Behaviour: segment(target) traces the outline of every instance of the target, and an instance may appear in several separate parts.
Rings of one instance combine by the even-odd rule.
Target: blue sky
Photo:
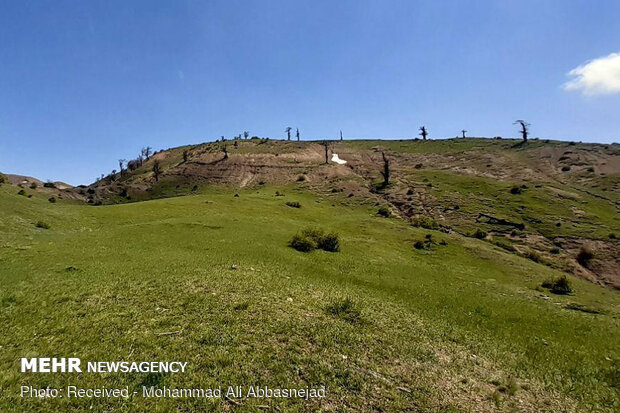
[[[612,142],[620,140],[620,87],[617,82],[620,45],[620,2],[616,1],[320,1],[43,1],[0,1],[0,171],[83,184],[117,167],[118,158],[134,158],[145,145],[160,149],[236,135],[246,129],[255,135],[283,138],[285,126],[299,127],[304,139],[336,137],[341,128],[346,138],[412,138],[421,124],[427,125],[431,138],[452,137],[465,127],[472,136],[518,136],[513,120],[524,118],[532,124],[532,136],[573,140]]]

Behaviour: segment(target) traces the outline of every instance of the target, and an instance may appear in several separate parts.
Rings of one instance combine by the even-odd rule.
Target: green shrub
[[[318,248],[330,252],[339,252],[339,236],[335,233],[330,233],[326,234],[323,230],[315,228],[305,228],[302,232],[295,235],[289,244],[293,248],[302,252],[309,252]]]
[[[487,237],[487,232],[479,228],[472,234],[472,237],[479,239],[483,239]]]
[[[415,227],[422,227],[422,228],[435,230],[439,229],[439,225],[434,219],[427,217],[422,216],[418,217],[414,217],[411,222],[411,224]]]
[[[524,257],[529,259],[537,263],[544,263],[544,260],[542,256],[537,252],[533,250],[527,250],[529,251],[525,252]]]
[[[556,255],[560,253],[560,249],[557,247],[552,247],[549,252],[552,254]]]
[[[49,229],[50,227],[50,225],[45,222],[41,221],[39,221],[35,224],[37,228],[45,229]]]
[[[313,239],[302,234],[296,234],[292,239],[289,244],[289,246],[298,251],[303,252],[308,252],[312,251],[317,248],[317,243]]]
[[[610,233],[609,235],[609,239],[613,239],[611,240],[617,239],[617,237],[615,233]]]
[[[29,189],[33,189],[33,190],[37,188],[37,184],[34,182],[32,182],[29,187],[31,188]]]
[[[306,180],[306,176],[302,175],[300,175],[299,177],[298,175],[297,182],[304,182]]]
[[[413,244],[414,248],[420,250],[420,249],[424,249],[426,245],[425,244],[423,241],[419,240],[418,240]]]
[[[52,182],[48,180],[48,181],[43,184],[44,187],[49,188],[56,188],[56,185]]]
[[[20,189],[22,190],[19,190],[17,194],[23,196],[27,195],[26,194],[26,191],[24,189]]]
[[[542,287],[549,289],[552,293],[560,295],[567,295],[572,293],[572,290],[570,282],[564,274],[563,276],[553,279],[547,280],[542,283]]]
[[[524,191],[523,190],[521,187],[517,186],[514,186],[510,189],[510,193],[516,195],[516,194],[520,194]]]
[[[319,240],[318,244],[318,248],[330,252],[339,252],[339,236],[335,233],[329,233],[324,236]]]
[[[387,218],[391,216],[390,209],[384,206],[378,209],[377,214],[383,217]]]
[[[56,203],[56,198],[52,196],[53,197],[51,197],[47,200],[51,203]]]
[[[286,205],[293,208],[301,208],[301,204],[299,202],[295,201],[291,202],[286,202]]]
[[[0,185],[1,185],[8,182],[8,180],[6,176],[4,174],[0,173]]]

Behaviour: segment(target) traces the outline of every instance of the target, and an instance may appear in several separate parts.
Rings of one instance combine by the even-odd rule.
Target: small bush
[[[51,197],[47,200],[51,203],[56,203],[56,198],[52,196],[53,197]]]
[[[20,189],[22,190],[19,190],[17,194],[23,196],[27,195],[26,194],[26,191],[24,189]]]
[[[420,217],[414,217],[411,222],[411,224],[415,227],[421,227],[427,229],[435,230],[439,229],[439,225],[434,219],[422,216]]]
[[[333,233],[329,233],[324,236],[319,240],[318,244],[318,248],[330,252],[339,252],[339,238],[337,234]]]
[[[0,173],[0,185],[1,185],[8,182],[8,180],[6,176],[4,174]]]
[[[487,237],[487,232],[478,228],[472,235],[472,237],[479,239],[483,239]]]
[[[293,208],[301,208],[301,204],[299,202],[295,201],[291,202],[286,202],[286,205]]]
[[[545,263],[545,261],[543,257],[537,252],[533,250],[528,250],[524,255],[524,257],[529,259],[537,263]]]
[[[569,166],[565,166],[561,168],[562,172],[567,172],[571,170],[571,167]]]
[[[586,246],[582,246],[579,252],[576,257],[577,262],[581,265],[586,268],[590,265],[591,261],[594,257],[594,253],[593,252],[590,248]]]
[[[293,248],[302,252],[309,252],[318,248],[330,252],[339,252],[339,236],[335,233],[325,234],[324,230],[313,228],[305,228],[302,232],[295,235],[289,244]]]
[[[560,295],[567,295],[572,293],[572,290],[570,282],[567,277],[564,275],[555,279],[546,280],[546,281],[542,283],[542,287],[549,289],[552,293]]]
[[[297,182],[302,182],[306,181],[306,176],[302,175],[301,175],[297,178]]]
[[[610,233],[609,235],[609,239],[610,239],[614,240],[618,238],[617,237],[615,233]]]
[[[510,189],[510,193],[514,195],[519,194],[520,194],[524,191],[523,190],[521,187],[517,186],[514,186]]]
[[[552,254],[556,255],[560,253],[560,249],[557,247],[552,247],[549,252]]]
[[[426,246],[424,242],[420,240],[417,240],[413,245],[415,249],[416,249],[420,250],[425,248]]]
[[[384,206],[380,208],[379,208],[377,212],[377,214],[383,217],[387,218],[391,216],[390,209]]]
[[[312,251],[317,248],[317,244],[312,238],[305,236],[301,234],[296,234],[292,239],[289,244],[289,246],[298,251],[303,252],[308,252]]]
[[[361,316],[361,312],[358,308],[356,304],[350,298],[346,298],[345,300],[339,301],[334,302],[326,307],[326,312],[339,318],[345,321],[352,323],[360,323],[362,320]]]
[[[35,189],[36,189],[38,185],[34,182],[32,182],[29,187],[34,190]]]
[[[49,181],[46,182],[42,185],[47,188],[56,188],[56,186],[53,182]]]
[[[49,229],[50,227],[50,225],[42,221],[39,221],[35,224],[37,228],[45,229]]]

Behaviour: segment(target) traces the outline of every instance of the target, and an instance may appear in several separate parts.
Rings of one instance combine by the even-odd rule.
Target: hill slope
[[[539,286],[545,279],[562,276],[557,270],[510,253],[486,241],[412,226],[400,218],[382,218],[376,214],[377,206],[368,199],[339,192],[321,194],[296,184],[237,189],[211,186],[196,190],[191,196],[96,207],[60,201],[52,205],[44,195],[18,196],[12,186],[0,186],[0,272],[3,284],[0,317],[5,332],[0,338],[1,410],[77,409],[186,410],[259,410],[259,406],[282,411],[315,409],[334,410],[442,411],[451,410],[588,411],[617,409],[620,404],[618,392],[619,295],[615,292],[574,277],[572,296],[553,295]],[[326,400],[276,399],[128,399],[23,399],[18,396],[19,385],[64,386],[73,381],[67,375],[20,375],[16,364],[19,358],[52,354],[77,356],[85,360],[187,360],[187,374],[165,375],[132,374],[80,375],[79,384],[84,387],[123,387],[138,390],[143,386],[194,387],[268,385],[274,387],[326,386]],[[340,233],[341,252],[298,252],[286,245],[294,233],[309,225]],[[431,235],[429,248],[415,249],[412,244]],[[300,202],[300,209],[287,206],[285,201]],[[42,220],[50,229],[36,227]]]
[[[323,194],[336,191],[371,204],[386,205],[396,214],[415,224],[470,236],[476,232],[509,251],[553,266],[563,271],[620,289],[620,259],[618,238],[620,230],[620,145],[578,144],[567,142],[533,140],[524,144],[520,141],[467,138],[433,141],[347,141],[329,142],[329,160],[334,152],[348,163],[344,165],[325,164],[325,149],[321,142],[300,142],[257,139],[210,143],[181,147],[159,152],[134,170],[109,176],[86,188],[78,188],[72,193],[94,204],[127,202],[188,194],[208,185],[221,185],[240,188],[271,184],[286,185],[291,184]],[[390,161],[391,179],[389,187],[381,187],[382,152]],[[582,262],[575,260],[583,249],[594,252],[593,258]],[[159,180],[155,181],[152,170],[155,162],[161,164]],[[224,146],[229,156],[224,158]]]

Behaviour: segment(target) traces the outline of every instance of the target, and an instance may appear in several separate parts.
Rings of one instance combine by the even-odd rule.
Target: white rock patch
[[[336,163],[339,164],[345,164],[348,162],[345,160],[343,160],[339,158],[338,154],[334,153],[333,152],[331,161]]]

